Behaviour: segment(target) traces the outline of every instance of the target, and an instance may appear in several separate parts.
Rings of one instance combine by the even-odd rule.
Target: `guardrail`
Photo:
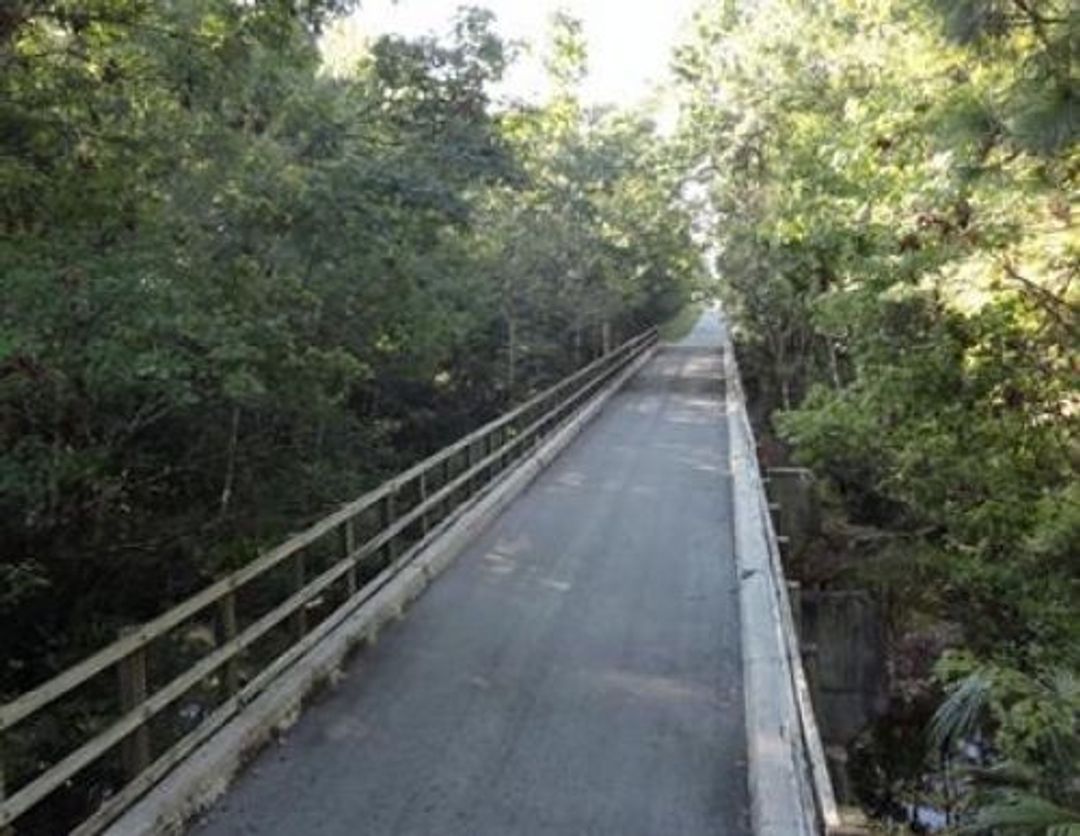
[[[76,822],[75,833],[94,833],[106,826],[377,591],[427,543],[454,521],[476,496],[586,403],[605,383],[658,341],[656,329],[650,329],[337,511],[152,620],[125,632],[117,641],[0,708],[0,834],[42,812],[46,798],[63,808],[64,830]],[[69,723],[86,732],[71,751],[60,751],[50,730]],[[27,825],[32,830],[56,831],[47,812]],[[9,765],[6,797],[2,765]]]
[[[740,573],[740,592],[751,809],[755,836],[799,836],[813,834],[840,834],[844,832],[827,766],[803,665],[777,538],[757,458],[755,438],[746,409],[744,392],[733,346],[725,324],[722,346],[727,394],[727,415],[731,453],[736,551]]]

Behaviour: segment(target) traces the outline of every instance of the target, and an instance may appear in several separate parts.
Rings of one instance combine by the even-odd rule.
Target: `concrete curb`
[[[269,741],[293,724],[299,716],[307,698],[325,684],[334,682],[354,649],[364,641],[374,642],[382,626],[397,618],[479,533],[489,526],[574,439],[597,416],[612,396],[650,360],[656,349],[652,345],[564,425],[490,487],[459,516],[448,523],[440,535],[387,570],[386,583],[331,629],[321,640],[119,818],[104,832],[118,836],[145,836],[182,833],[186,824],[225,793],[230,783]]]
[[[738,574],[745,712],[748,752],[748,776],[752,829],[755,836],[810,836],[830,829],[832,791],[826,774],[819,774],[814,754],[820,747],[810,705],[803,705],[799,684],[804,683],[797,648],[793,659],[791,648],[797,644],[780,563],[773,551],[775,544],[733,347],[726,325],[723,343],[732,490],[734,540]],[[815,739],[809,745],[805,738],[808,734]],[[802,714],[808,710],[811,714],[807,721]]]
[[[748,751],[748,782],[751,805],[751,819],[755,836],[803,836],[818,832],[813,825],[813,801],[808,796],[796,758],[801,732],[792,695],[779,613],[768,563],[768,548],[764,532],[754,525],[755,518],[750,509],[755,499],[745,457],[733,455],[732,463],[735,541],[738,570],[745,709]]]

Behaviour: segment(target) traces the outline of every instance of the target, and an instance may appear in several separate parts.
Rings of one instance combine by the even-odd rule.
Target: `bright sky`
[[[471,5],[489,8],[496,14],[499,34],[510,40],[524,40],[534,45],[533,55],[523,55],[508,77],[504,93],[534,101],[542,97],[545,87],[540,52],[547,37],[549,17],[560,7],[583,21],[589,48],[589,76],[584,83],[583,96],[590,103],[636,104],[649,96],[655,83],[667,80],[670,54],[698,0],[472,0]],[[449,31],[454,13],[463,3],[459,0],[362,0],[362,7],[344,26],[328,37],[330,60],[337,64],[337,56],[355,54],[364,38],[390,33],[412,36]]]

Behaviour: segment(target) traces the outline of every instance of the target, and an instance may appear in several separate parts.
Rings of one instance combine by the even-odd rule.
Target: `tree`
[[[814,4],[782,1],[748,7],[710,2],[699,15],[695,35],[676,57],[684,102],[683,143],[691,152],[688,174],[709,190],[718,267],[767,419],[762,430],[779,432],[799,459],[827,478],[848,521],[882,530],[887,547],[872,566],[897,565],[884,576],[851,566],[854,575],[899,597],[900,632],[931,621],[961,626],[964,646],[981,662],[1031,678],[1048,669],[1077,670],[1080,629],[1076,555],[1080,546],[1076,490],[1075,419],[1078,251],[1073,226],[1077,168],[1076,82],[1067,67],[1079,28],[1068,3],[977,2],[949,3],[864,0]]]
[[[592,124],[578,108],[493,110],[487,92],[511,60],[486,11],[465,10],[447,39],[380,39],[348,73],[323,74],[315,35],[347,2],[195,0],[150,4],[125,0],[22,0],[0,13],[0,536],[6,545],[0,560],[0,692],[15,693],[114,637],[117,627],[149,617],[317,515],[457,437],[601,349],[604,321],[630,334],[679,305],[693,271],[686,211],[647,178],[648,159],[663,152],[644,122]],[[518,332],[507,353],[507,323]]]

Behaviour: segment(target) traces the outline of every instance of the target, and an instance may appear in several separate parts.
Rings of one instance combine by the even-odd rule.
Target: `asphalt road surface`
[[[232,834],[340,834],[470,836],[746,834],[748,824],[738,607],[732,540],[718,317],[709,311],[686,340],[659,353],[544,474],[439,578],[406,614],[351,664],[342,683],[308,710],[283,741],[268,748],[194,831],[205,836]]]

